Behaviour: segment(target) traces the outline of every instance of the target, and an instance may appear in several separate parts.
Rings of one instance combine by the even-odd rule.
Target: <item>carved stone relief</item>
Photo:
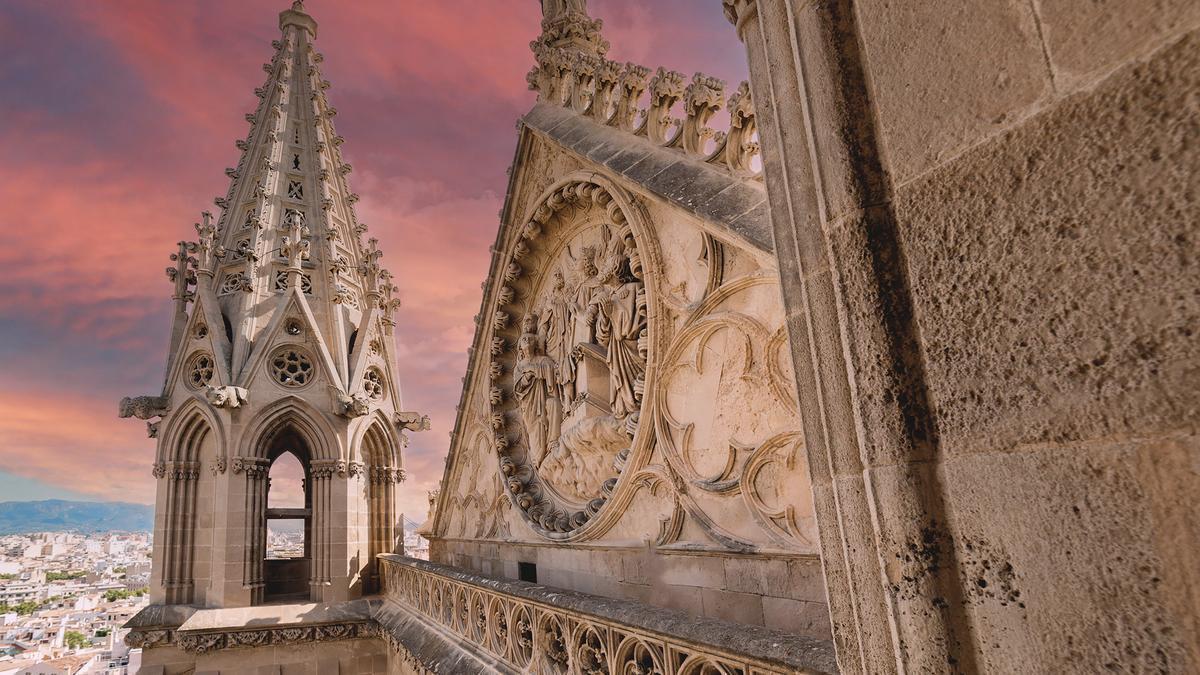
[[[600,510],[617,482],[618,467],[627,459],[639,426],[647,371],[649,328],[646,288],[638,245],[627,217],[606,187],[580,180],[557,188],[538,206],[510,251],[492,319],[492,356],[489,371],[494,450],[500,455],[501,469],[515,503],[535,527],[545,533],[568,533],[584,525]]]

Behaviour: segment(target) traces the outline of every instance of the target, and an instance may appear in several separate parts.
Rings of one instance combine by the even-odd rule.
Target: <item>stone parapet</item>
[[[197,609],[193,607],[172,605],[153,605],[141,611],[124,625],[131,630],[124,639],[130,647],[148,649],[171,646],[186,652],[199,654],[232,648],[276,646],[305,643],[370,638],[379,637],[378,627],[371,619],[371,609],[366,599],[343,603],[325,604],[272,605],[258,607],[223,609]]]
[[[380,557],[385,599],[376,615],[384,640],[416,672],[437,672],[466,658],[501,672],[572,672],[595,673],[652,672],[671,674],[714,672],[771,673],[837,673],[832,644],[770,629],[693,616],[627,600],[616,600],[522,582],[504,581],[473,575],[457,568],[386,553]],[[440,629],[437,636],[410,629],[431,624]]]

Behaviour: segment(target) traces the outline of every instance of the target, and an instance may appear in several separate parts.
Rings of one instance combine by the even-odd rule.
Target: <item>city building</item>
[[[122,401],[122,414],[148,420],[159,481],[150,604],[126,624],[144,673],[380,673],[1193,672],[1200,668],[1195,524],[1198,331],[1195,176],[1200,10],[1171,0],[1157,13],[1132,4],[967,2],[952,12],[942,3],[721,0],[692,11],[723,11],[745,46],[752,80],[735,87],[709,77],[610,61],[603,29],[580,0],[546,0],[528,81],[539,101],[523,118],[442,485],[430,498],[428,562],[403,555],[404,529],[394,508],[405,435],[427,421],[401,407],[389,327],[397,320],[391,285],[356,216],[316,50],[317,23],[298,1],[280,15],[281,34],[227,193],[173,256],[175,315],[163,392]],[[303,508],[272,508],[266,475],[289,452],[304,468]],[[299,521],[304,546],[268,522]]]

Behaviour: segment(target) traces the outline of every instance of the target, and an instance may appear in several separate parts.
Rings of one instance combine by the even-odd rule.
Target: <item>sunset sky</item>
[[[244,114],[253,110],[277,30],[277,15],[291,0],[2,0],[0,15],[0,501],[59,497],[151,503],[155,486],[150,471],[154,447],[141,421],[117,419],[117,400],[126,395],[157,394],[162,385],[171,290],[163,272],[175,241],[195,236],[191,225],[229,185],[222,171],[238,161],[234,140],[245,136]],[[424,493],[440,480],[486,269],[516,139],[515,122],[535,101],[524,80],[533,60],[527,45],[540,31],[537,0],[307,0],[306,8],[320,24],[318,40],[345,156],[354,167],[350,182],[362,198],[356,211],[378,239],[403,300],[396,332],[405,407],[430,413],[434,431],[415,435],[408,452],[402,507],[419,521],[424,518]],[[719,76],[733,88],[745,75],[744,53],[717,0],[590,0],[589,12],[603,20],[613,59]]]

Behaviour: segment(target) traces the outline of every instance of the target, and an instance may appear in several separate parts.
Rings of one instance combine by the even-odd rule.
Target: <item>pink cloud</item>
[[[259,65],[270,58],[280,0],[45,2],[11,0],[0,7],[0,79],[13,88],[0,97],[0,141],[9,160],[0,166],[0,327],[0,349],[19,340],[30,347],[0,378],[0,469],[100,496],[151,500],[153,487],[148,471],[154,450],[140,423],[114,418],[114,401],[122,395],[153,391],[161,382],[170,289],[162,273],[176,240],[192,236],[191,224],[228,186],[221,170],[237,160],[233,142],[247,133],[242,116],[257,103],[252,90],[265,79]],[[487,267],[516,137],[514,120],[533,104],[523,76],[533,63],[527,44],[539,32],[539,9],[533,0],[475,0],[453,3],[398,3],[388,0],[309,4],[320,25],[319,46],[339,118],[361,218],[378,238],[403,299],[396,335],[406,405],[433,415],[434,431],[414,436],[407,457],[410,478],[402,497],[405,511],[420,521],[425,511],[424,493],[440,480]],[[604,19],[614,58],[738,80],[745,75],[740,45],[715,3],[667,0],[647,5],[626,0],[592,0],[590,10]],[[83,57],[95,63],[85,87],[68,86]],[[63,398],[53,383],[68,383],[72,394]],[[31,35],[22,20],[46,33]]]

